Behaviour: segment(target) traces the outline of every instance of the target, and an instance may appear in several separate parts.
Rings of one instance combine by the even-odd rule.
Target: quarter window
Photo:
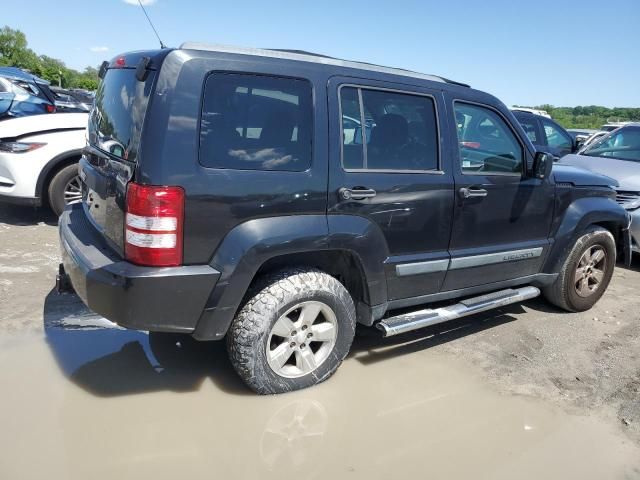
[[[243,74],[216,73],[209,76],[206,82],[200,134],[200,163],[207,167],[231,169],[260,170],[303,171],[310,167],[312,152],[312,92],[310,82],[303,80]]]
[[[454,107],[462,172],[468,174],[490,174],[521,173],[523,169],[523,149],[515,136],[501,116],[491,109],[484,107],[465,103],[455,102]]]
[[[438,139],[435,104],[432,98],[423,96],[379,90],[343,87],[340,91],[342,118],[342,141],[343,165],[344,169],[365,170],[434,170],[438,168]]]

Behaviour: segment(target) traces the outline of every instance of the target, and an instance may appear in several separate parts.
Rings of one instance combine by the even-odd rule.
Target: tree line
[[[552,105],[546,104],[529,108],[533,108],[547,111],[553,119],[566,128],[581,128],[598,129],[603,125],[610,122],[640,121],[640,108],[610,108],[599,106],[556,107]]]
[[[25,34],[19,30],[4,26],[0,31],[0,66],[11,66],[20,68],[49,81],[54,85],[60,85],[66,88],[81,88],[89,90],[96,90],[98,83],[98,69],[91,67],[87,67],[81,72],[67,67],[63,61],[44,55],[39,55],[29,48]]]

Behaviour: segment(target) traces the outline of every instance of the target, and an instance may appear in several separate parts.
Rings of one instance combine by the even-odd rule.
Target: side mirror
[[[545,152],[537,152],[534,159],[532,171],[532,177],[540,179],[544,179],[549,177],[553,168],[554,158],[552,154]]]

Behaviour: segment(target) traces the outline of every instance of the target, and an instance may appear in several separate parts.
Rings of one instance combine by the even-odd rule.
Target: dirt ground
[[[236,378],[220,344],[192,345],[175,354],[175,363],[158,360],[150,350],[145,333],[121,330],[85,309],[74,295],[58,295],[52,290],[60,255],[54,218],[44,210],[0,205],[0,366],[0,478],[95,478],[95,464],[103,465],[104,478],[167,478],[189,472],[198,477],[225,473],[234,478],[270,478],[290,474],[312,479],[328,473],[337,477],[398,478],[431,473],[432,478],[640,478],[640,257],[630,269],[618,268],[606,295],[591,311],[579,314],[562,313],[540,299],[385,340],[371,329],[360,329],[352,352],[335,377],[320,386],[301,392],[268,398],[251,395]]]

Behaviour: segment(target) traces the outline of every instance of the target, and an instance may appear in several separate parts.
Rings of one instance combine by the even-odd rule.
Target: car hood
[[[616,180],[618,184],[618,189],[626,191],[640,191],[640,163],[633,161],[599,157],[592,157],[585,155],[577,155],[574,154],[563,157],[560,161],[561,164],[569,165],[579,167],[600,174],[605,175]]]
[[[0,138],[12,138],[37,132],[64,129],[81,129],[86,128],[88,120],[88,113],[53,113],[49,114],[32,115],[16,118],[12,118],[0,121]]]
[[[615,179],[609,177],[586,169],[562,163],[554,163],[552,172],[556,183],[570,183],[576,186],[594,186],[617,187],[618,183]]]

